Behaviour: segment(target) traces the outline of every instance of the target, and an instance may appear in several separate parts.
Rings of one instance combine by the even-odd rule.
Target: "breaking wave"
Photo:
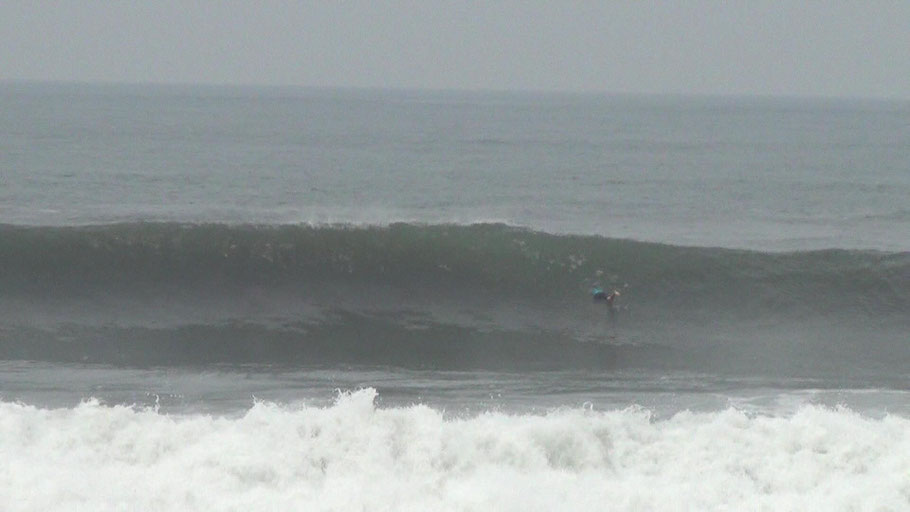
[[[681,412],[668,419],[656,419],[646,410],[595,411],[563,408],[544,415],[509,415],[490,411],[473,417],[449,417],[428,406],[378,408],[373,388],[342,395],[329,407],[295,406],[258,402],[242,416],[166,415],[150,409],[103,405],[93,400],[68,409],[45,409],[0,401],[0,449],[11,468],[0,481],[0,501],[9,510],[246,510],[307,508],[311,510],[603,510],[632,511],[655,510],[906,510],[910,505],[910,457],[910,421],[897,415],[871,419],[846,409],[804,406],[790,416],[751,415],[734,409],[708,413]]]
[[[323,361],[449,366],[519,362],[565,365],[627,361],[741,360],[746,366],[770,353],[786,352],[788,360],[809,354],[831,362],[869,354],[886,363],[904,349],[910,302],[910,254],[836,249],[786,253],[683,247],[593,236],[555,235],[500,224],[347,226],[133,223],[82,227],[0,226],[0,330],[0,357],[123,362],[185,362],[264,360]],[[590,300],[592,287],[620,289],[622,296],[613,315]]]

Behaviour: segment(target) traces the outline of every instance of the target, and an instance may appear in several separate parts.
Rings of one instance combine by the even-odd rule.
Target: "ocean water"
[[[0,457],[0,510],[21,510],[910,510],[910,104],[897,102],[758,98],[623,97],[584,95],[134,86],[17,83],[0,85]],[[613,310],[591,300],[595,287],[621,291]]]

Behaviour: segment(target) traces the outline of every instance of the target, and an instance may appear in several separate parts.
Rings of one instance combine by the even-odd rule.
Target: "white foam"
[[[341,396],[333,406],[324,408],[256,403],[243,417],[232,418],[201,415],[166,415],[159,412],[88,402],[74,408],[49,410],[16,403],[0,402],[0,509],[8,512],[26,510],[384,510],[407,511],[482,510],[496,511],[607,510],[629,511],[792,510],[910,510],[910,420],[895,415],[873,420],[848,410],[805,406],[788,417],[752,416],[733,409],[714,413],[682,413],[658,422],[642,409],[602,412],[579,409],[555,411],[544,416],[491,413],[454,420],[429,407],[375,408],[375,390],[369,389]]]

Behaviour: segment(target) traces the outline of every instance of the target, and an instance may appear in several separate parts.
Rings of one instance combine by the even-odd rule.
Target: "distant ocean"
[[[0,85],[0,457],[1,510],[618,510],[910,511],[910,103],[863,100],[681,97],[10,83]],[[594,289],[621,292],[612,309],[591,298]]]

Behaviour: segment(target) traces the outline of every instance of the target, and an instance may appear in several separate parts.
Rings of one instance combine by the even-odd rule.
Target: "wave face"
[[[78,227],[0,226],[1,357],[143,363],[276,361],[369,363],[432,366],[507,366],[511,364],[593,365],[704,363],[805,367],[809,360],[838,368],[847,357],[884,366],[905,352],[910,303],[910,254],[844,250],[779,253],[682,247],[592,236],[553,235],[499,224],[455,225],[396,224],[378,227],[286,225],[274,226],[137,223]],[[595,286],[622,290],[614,315],[592,301],[590,291]]]
[[[611,510],[906,510],[910,505],[906,474],[910,473],[910,421],[900,417],[868,418],[847,410],[805,406],[789,417],[754,416],[732,409],[711,413],[682,413],[660,421],[641,409],[602,412],[567,408],[543,415],[509,415],[489,412],[474,417],[450,418],[430,407],[376,408],[374,389],[343,395],[331,407],[283,406],[260,402],[240,417],[170,416],[148,409],[104,406],[93,400],[71,409],[44,409],[0,401],[0,449],[12,469],[0,481],[0,501],[15,510],[118,510],[125,507],[143,510],[293,510],[304,504],[312,510],[603,510],[606,502]]]

